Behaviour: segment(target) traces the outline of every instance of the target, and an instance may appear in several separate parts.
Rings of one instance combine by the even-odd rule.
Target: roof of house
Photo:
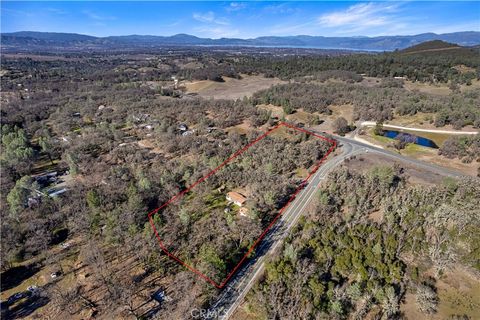
[[[237,202],[242,204],[247,200],[244,196],[239,193],[235,192],[228,192],[227,195],[232,201]]]

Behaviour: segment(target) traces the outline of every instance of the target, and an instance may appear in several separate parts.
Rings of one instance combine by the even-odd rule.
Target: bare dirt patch
[[[450,89],[448,84],[433,84],[416,82],[408,81],[404,81],[404,88],[411,91],[418,91],[423,93],[446,96],[452,94],[452,90]],[[460,91],[465,92],[471,90],[477,90],[480,86],[480,80],[473,79],[470,85],[464,84],[460,85]],[[461,72],[470,72],[465,69],[461,69],[462,71],[458,70]]]
[[[375,154],[366,154],[357,156],[352,159],[346,161],[344,165],[353,171],[362,172],[368,171],[370,169],[375,166],[382,165],[391,165],[398,164],[403,170],[404,174],[407,178],[408,182],[412,184],[435,185],[439,184],[444,180],[444,176],[438,174],[430,171],[413,166],[403,162],[395,161],[386,156]],[[375,218],[375,214],[374,216],[370,218]]]
[[[454,315],[465,315],[470,319],[479,319],[480,302],[480,279],[469,272],[461,268],[456,268],[447,272],[438,280],[436,285],[439,299],[438,309],[436,314],[427,316],[419,311],[416,302],[414,293],[407,293],[404,302],[401,307],[401,311],[405,314],[406,319],[430,319],[434,320],[441,319],[447,319]]]
[[[140,140],[137,142],[138,146],[142,147],[143,148],[149,149],[151,153],[152,152],[158,154],[162,153],[163,152],[150,141],[151,140],[143,139],[145,140]]]
[[[462,73],[476,72],[476,70],[474,68],[466,66],[467,65],[456,65],[458,66],[454,66],[453,68]]]
[[[281,118],[282,117],[284,113],[282,107],[273,105],[271,104],[268,105],[262,104],[258,105],[257,106],[257,107],[272,112],[272,116],[275,117]]]
[[[329,117],[334,118],[343,117],[350,123],[354,121],[353,116],[353,112],[354,106],[352,105],[333,105],[329,107],[332,111],[332,115]]]
[[[328,115],[317,113],[318,112],[313,113],[305,112],[302,108],[298,109],[293,113],[285,116],[286,120],[297,123],[303,123],[308,126],[308,124],[312,122],[312,120],[318,117],[323,122],[319,125],[314,126],[315,129],[326,132],[333,133],[333,123],[336,119],[340,117],[344,117],[349,123],[353,123],[353,105],[333,105],[328,107],[332,110],[332,115]],[[257,107],[272,112],[272,116],[282,118],[284,114],[282,107],[278,106],[270,105],[257,105]]]
[[[404,82],[404,88],[410,91],[417,91],[430,94],[446,96],[452,93],[452,92],[448,87],[446,84],[437,84],[435,85],[424,83],[408,81],[408,80]]]
[[[368,77],[364,76],[362,81],[361,81],[359,85],[365,86],[368,87],[374,87],[378,86],[381,82],[381,79],[376,77]]]
[[[463,92],[479,90],[480,88],[480,80],[474,79],[471,81],[471,85],[468,85],[464,84],[460,86],[460,90]]]
[[[227,128],[227,129],[224,130],[229,133],[233,133],[242,134],[240,135],[246,134],[254,130],[254,128],[249,121],[244,121],[244,122],[238,125]]]
[[[418,308],[416,304],[415,298],[415,294],[409,292],[405,294],[404,302],[401,306],[401,310],[404,314],[406,319],[426,319],[427,317],[426,315],[421,312]],[[433,317],[428,317],[428,319],[433,319]]]
[[[368,215],[368,218],[372,221],[377,223],[381,223],[383,220],[383,214],[381,210],[377,210],[372,212]]]
[[[242,75],[242,79],[237,79],[224,77],[225,82],[217,82],[209,80],[204,80],[192,82],[185,82],[181,84],[186,87],[186,93],[195,93],[204,98],[223,99],[241,99],[246,96],[249,97],[255,92],[261,90],[269,88],[270,86],[280,84],[285,82],[276,78],[266,78],[262,76],[254,76]]]
[[[425,153],[414,154],[413,157],[417,158],[426,162],[430,162],[444,167],[448,167],[452,168],[456,170],[472,176],[476,176],[478,169],[480,165],[478,162],[464,163],[458,159],[449,159],[439,155],[434,151],[425,151]],[[426,149],[425,147],[421,149]]]
[[[444,274],[446,275],[440,279],[437,284],[440,302],[438,315],[443,319],[455,314],[465,314],[474,319],[480,319],[480,279],[462,268],[456,268]]]
[[[306,112],[301,109],[298,109],[293,113],[287,116],[286,117],[287,120],[294,122],[300,123],[304,123],[308,122],[309,118],[313,117],[312,116],[312,114]]]

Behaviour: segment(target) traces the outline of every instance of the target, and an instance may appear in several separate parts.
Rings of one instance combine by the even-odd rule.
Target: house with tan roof
[[[241,207],[247,200],[246,197],[241,194],[237,192],[232,191],[227,193],[226,198],[229,202],[232,202],[237,205]]]

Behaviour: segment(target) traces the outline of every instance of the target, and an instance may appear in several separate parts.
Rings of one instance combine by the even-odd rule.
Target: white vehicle
[[[32,285],[28,287],[27,290],[28,291],[33,293],[37,291],[38,290],[38,286],[34,285]]]
[[[28,292],[30,296],[34,296],[38,295],[41,291],[41,289],[36,285],[32,285],[27,288],[27,292]]]

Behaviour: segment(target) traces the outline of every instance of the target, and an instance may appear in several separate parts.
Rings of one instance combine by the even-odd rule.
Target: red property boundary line
[[[165,254],[194,273],[201,278],[211,284],[220,289],[222,289],[264,237],[271,228],[295,198],[297,194],[301,191],[311,177],[318,169],[327,157],[336,147],[336,141],[295,126],[282,122],[277,125],[251,142],[241,149],[236,152],[217,167],[211,171],[205,176],[198,180],[190,186],[173,197],[161,206],[147,214],[148,215],[149,221],[159,242],[160,247]],[[302,181],[299,186],[291,196],[286,204],[280,209],[278,213],[259,237],[253,244],[239,262],[227,276],[224,281],[219,284],[207,276],[178,258],[170,252],[167,249],[162,241],[156,228],[152,216],[156,213],[191,190],[197,185],[201,183],[214,174],[223,167],[256,143],[263,139],[282,126],[284,126],[316,137],[330,143],[331,145],[327,152],[314,167],[307,177],[307,178]]]

